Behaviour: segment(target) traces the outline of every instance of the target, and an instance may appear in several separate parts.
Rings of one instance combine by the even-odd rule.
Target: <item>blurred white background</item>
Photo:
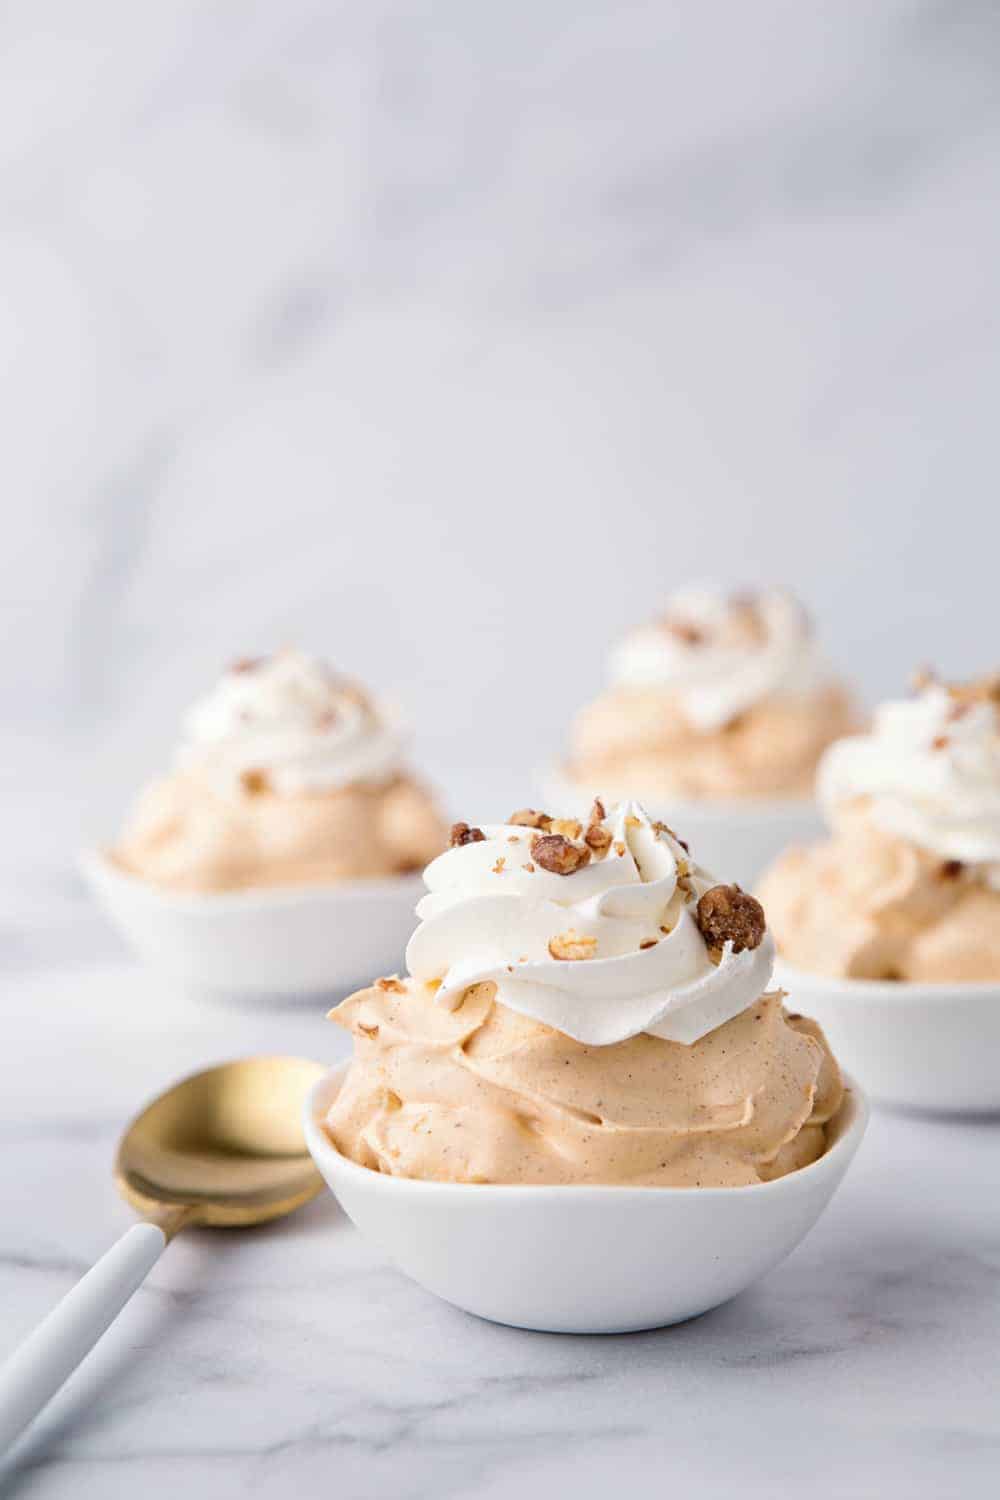
[[[600,684],[607,640],[691,577],[791,584],[813,609],[833,657],[870,698],[896,688],[917,661],[959,674],[996,664],[997,466],[1000,10],[988,0],[878,0],[492,5],[394,3],[9,0],[0,11],[0,490],[7,503],[2,555],[6,640],[7,914],[21,920],[73,904],[72,853],[79,840],[110,830],[139,781],[168,758],[180,709],[230,658],[291,640],[319,650],[400,702],[414,729],[414,758],[447,790],[455,813],[480,818],[523,796],[529,769],[559,745],[570,712]]]

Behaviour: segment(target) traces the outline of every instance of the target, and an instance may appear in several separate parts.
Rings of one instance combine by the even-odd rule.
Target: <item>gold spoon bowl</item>
[[[124,1197],[142,1216],[61,1301],[0,1369],[0,1452],[12,1442],[69,1377],[143,1281],[174,1234],[189,1225],[235,1228],[259,1224],[288,1214],[318,1194],[324,1182],[309,1153],[302,1130],[303,1101],[325,1070],[317,1064],[299,1058],[257,1057],[229,1063],[189,1076],[155,1099],[128,1126],[119,1144],[114,1167],[115,1180]]]

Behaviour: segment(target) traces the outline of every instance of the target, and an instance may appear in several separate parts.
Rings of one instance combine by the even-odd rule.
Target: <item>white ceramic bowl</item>
[[[867,1104],[853,1084],[833,1127],[831,1147],[819,1161],[774,1182],[737,1188],[464,1185],[411,1180],[380,1174],[349,1161],[336,1150],[321,1125],[344,1076],[346,1064],[320,1079],[307,1100],[304,1124],[307,1144],[324,1178],[355,1225],[421,1286],[458,1307],[493,1321],[536,1330],[584,1333],[623,1332],[662,1326],[690,1318],[731,1298],[782,1261],[816,1223],[854,1156],[867,1124]]]
[[[751,889],[765,869],[791,844],[809,843],[823,836],[824,827],[814,801],[800,798],[762,800],[686,801],[645,797],[638,790],[633,794],[652,818],[664,821],[689,844],[693,855],[704,868],[719,878]],[[590,794],[554,769],[539,778],[540,789],[546,811],[585,818],[596,794],[604,795],[597,786]]]
[[[1000,1112],[1000,985],[980,983],[918,983],[830,978],[804,972],[779,960],[774,979],[789,991],[788,1008],[806,1013],[820,1023],[838,1060],[859,1079],[873,1100],[907,1109],[956,1113]]]
[[[95,896],[139,958],[194,988],[249,997],[291,997],[339,992],[399,969],[414,925],[414,908],[424,888],[420,876],[352,881],[318,887],[290,887],[207,894],[180,894],[163,890],[119,870],[101,851],[90,851],[81,856],[81,871]]]

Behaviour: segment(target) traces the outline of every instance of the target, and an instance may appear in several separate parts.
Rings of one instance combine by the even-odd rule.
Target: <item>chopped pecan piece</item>
[[[591,857],[590,849],[573,843],[564,836],[557,834],[547,834],[535,838],[532,843],[531,850],[533,861],[547,871],[562,875],[569,875],[588,863]]]
[[[398,993],[405,993],[405,986],[400,980],[398,976],[389,976],[376,979],[374,987],[385,992]]]
[[[538,829],[548,830],[552,820],[548,814],[533,809],[525,808],[514,812],[508,819],[508,824]]]
[[[688,843],[683,839],[668,825],[664,822],[657,820],[652,823],[654,831],[659,834],[666,833],[688,853],[690,852]]]
[[[612,833],[600,822],[591,822],[584,834],[584,840],[588,847],[597,855],[605,855],[612,842]]]
[[[658,939],[650,938],[640,942],[639,947],[640,950],[646,950],[658,945]]]
[[[590,823],[598,823],[603,822],[606,817],[606,811],[603,803],[600,798],[595,798],[590,814],[589,819]]]
[[[963,862],[956,859],[949,859],[941,864],[938,874],[942,879],[951,880],[959,878],[964,870]]]
[[[581,822],[571,819],[552,819],[546,831],[552,834],[561,835],[569,839],[579,839],[583,830]]]
[[[728,941],[732,943],[734,953],[756,948],[762,941],[766,926],[765,914],[759,902],[736,885],[717,885],[705,892],[698,901],[696,912],[697,924],[709,947],[721,949]]]
[[[472,827],[464,822],[457,822],[452,826],[450,836],[450,847],[458,847],[471,843],[485,840],[485,835],[479,827]]]
[[[500,855],[492,867],[492,872],[499,874],[503,872],[506,862],[504,857]]]
[[[553,959],[578,961],[593,958],[597,949],[597,941],[595,937],[578,935],[574,930],[570,929],[550,939],[548,950]]]

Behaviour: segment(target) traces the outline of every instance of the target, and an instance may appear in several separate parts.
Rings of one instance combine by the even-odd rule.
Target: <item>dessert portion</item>
[[[762,880],[760,890],[783,956],[802,969],[838,977],[922,981],[1000,981],[1000,676],[951,687],[925,675],[910,700],[886,703],[877,712],[871,733],[844,739],[830,749],[819,770],[818,791],[832,834],[824,843],[787,851]]]
[[[720,885],[692,859],[684,842],[629,801],[608,814],[598,801],[586,825],[523,809],[502,826],[454,826],[450,848],[424,872],[429,891],[417,908],[419,923],[407,949],[407,977],[384,978],[336,1006],[330,1017],[354,1035],[355,1056],[325,1125],[340,1153],[375,1171],[438,1182],[740,1186],[771,1180],[815,1160],[825,1149],[825,1129],[844,1097],[840,1073],[818,1026],[783,1009],[781,992],[768,990],[774,951],[760,903],[735,886]]]
[[[269,657],[237,662],[186,716],[173,770],[146,789],[111,856],[122,868],[152,883],[180,891],[222,891],[249,887],[318,884],[360,877],[389,875],[418,869],[447,843],[447,831],[428,792],[403,769],[399,731],[359,687],[333,672],[325,663],[293,649]]]
[[[733,596],[701,588],[676,593],[662,617],[631,632],[611,654],[611,687],[576,717],[567,774],[574,783],[650,798],[724,799],[811,796],[816,764],[825,747],[855,726],[850,697],[823,664],[806,611],[793,599],[779,590]]]

